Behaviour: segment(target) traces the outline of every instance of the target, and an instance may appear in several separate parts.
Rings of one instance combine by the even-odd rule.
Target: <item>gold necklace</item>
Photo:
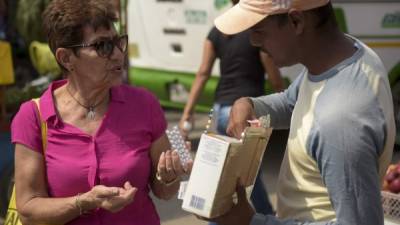
[[[96,115],[95,114],[95,108],[101,104],[106,99],[107,95],[106,95],[97,103],[96,104],[87,106],[78,101],[72,94],[68,88],[67,86],[66,89],[69,94],[79,105],[87,110],[87,112],[86,117],[92,120],[94,120]]]

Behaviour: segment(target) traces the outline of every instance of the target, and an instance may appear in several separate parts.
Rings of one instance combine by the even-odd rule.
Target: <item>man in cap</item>
[[[380,59],[372,50],[355,38],[341,32],[336,22],[333,9],[329,0],[241,0],[239,4],[215,20],[216,27],[224,33],[233,34],[251,28],[251,42],[270,55],[278,66],[288,66],[298,63],[304,64],[305,68],[285,92],[254,98],[242,98],[236,101],[232,107],[227,133],[238,138],[247,125],[246,121],[267,114],[271,115],[271,124],[276,129],[290,129],[287,147],[281,167],[277,185],[277,216],[268,216],[256,214],[248,202],[243,188],[238,187],[238,202],[227,214],[215,219],[219,224],[286,225],[302,224],[311,225],[339,224],[344,225],[382,225],[384,222],[380,196],[380,185],[392,155],[395,132],[392,98],[386,71]]]

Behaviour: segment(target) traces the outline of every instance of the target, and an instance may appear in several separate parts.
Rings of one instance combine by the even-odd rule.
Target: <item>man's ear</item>
[[[291,24],[295,31],[296,35],[299,35],[303,33],[304,32],[305,24],[305,16],[303,12],[295,9],[292,9],[288,12],[289,22]]]
[[[66,70],[71,71],[73,70],[72,62],[71,62],[73,54],[71,50],[66,48],[58,48],[55,53],[55,56],[58,63],[63,66]]]

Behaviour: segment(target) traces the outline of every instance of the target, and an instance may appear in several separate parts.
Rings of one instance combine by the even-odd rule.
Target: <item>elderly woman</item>
[[[67,79],[54,82],[40,98],[39,112],[33,100],[22,104],[12,123],[12,139],[15,144],[16,168],[15,172],[17,208],[23,223],[30,224],[129,224],[152,225],[160,224],[159,217],[149,195],[150,190],[160,199],[170,199],[178,190],[180,176],[189,168],[182,168],[176,151],[168,150],[170,145],[165,133],[166,123],[161,107],[155,97],[145,90],[120,84],[127,46],[127,35],[119,36],[114,28],[113,23],[116,19],[113,8],[107,0],[53,0],[44,13],[44,27],[52,50]],[[47,137],[42,140],[41,135],[40,120],[47,123]],[[42,141],[46,142],[46,148],[42,149]]]

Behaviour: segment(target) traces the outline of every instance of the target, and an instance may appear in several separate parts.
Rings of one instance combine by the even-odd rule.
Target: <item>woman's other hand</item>
[[[126,181],[123,188],[119,188],[119,194],[115,196],[107,197],[109,198],[104,198],[100,206],[102,208],[112,212],[117,212],[123,209],[124,208],[134,200],[135,195],[138,189],[132,186],[131,186],[130,182]]]
[[[81,195],[77,197],[77,201],[81,201],[78,203],[82,209],[82,211],[88,211],[93,210],[97,208],[102,208],[112,212],[116,212],[124,208],[124,207],[132,202],[137,191],[137,188],[131,186],[130,182],[125,182],[124,187],[109,187],[102,185],[98,185],[92,188],[92,190]]]

